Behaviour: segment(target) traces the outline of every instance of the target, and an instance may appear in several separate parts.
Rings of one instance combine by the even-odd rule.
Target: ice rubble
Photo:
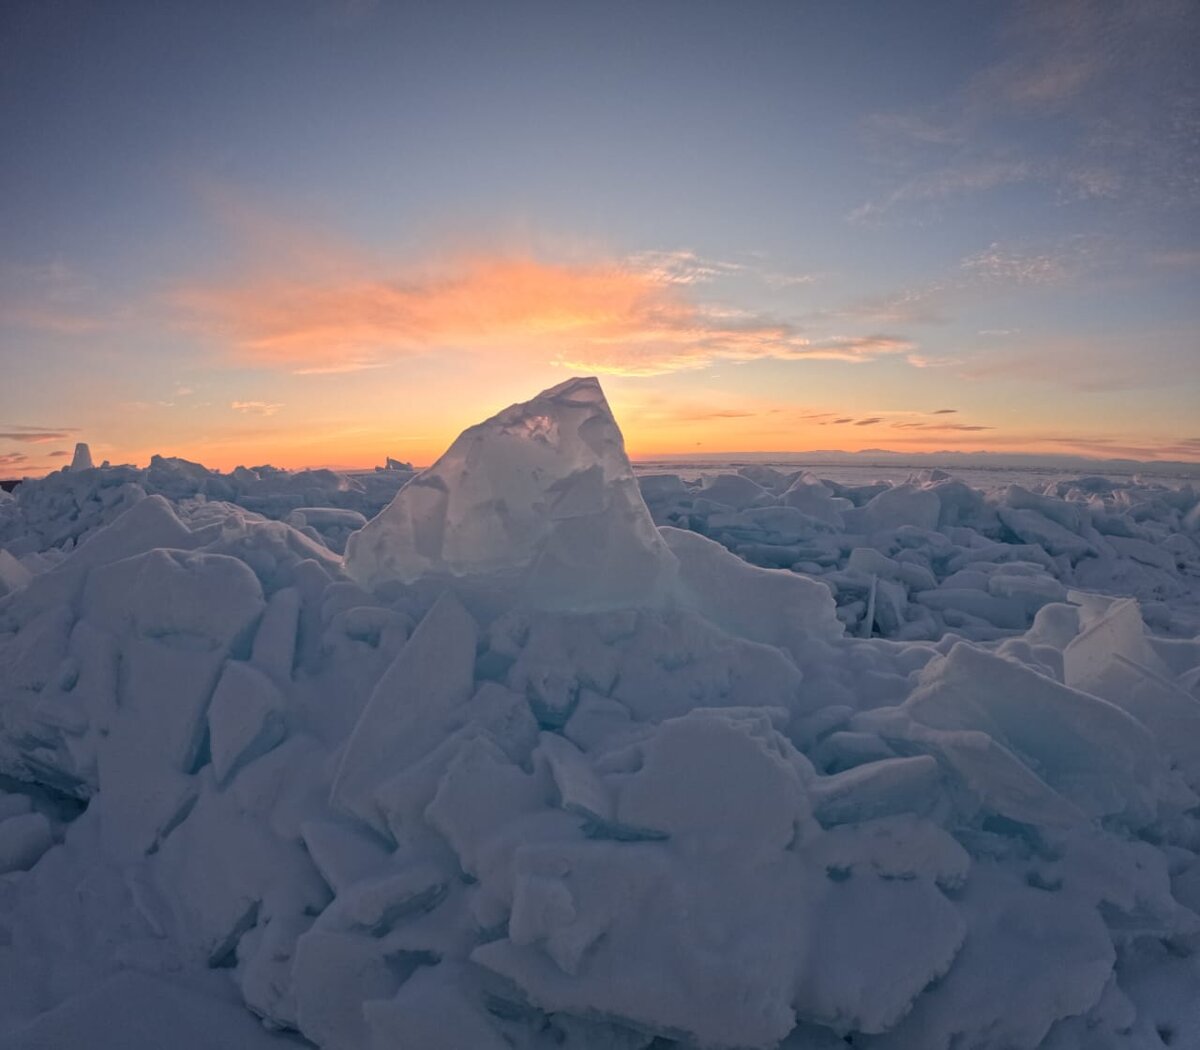
[[[640,479],[643,495],[659,526],[675,526],[710,537],[753,565],[789,569],[824,582],[837,601],[838,616],[852,633],[907,640],[935,640],[952,631],[975,640],[993,640],[1028,629],[1041,606],[1065,600],[1071,587],[1141,599],[1145,617],[1157,628],[1191,637],[1200,627],[1195,591],[1200,569],[1200,496],[1190,484],[1175,489],[1148,481],[1115,481],[1094,477],[1054,483],[1037,493],[1015,484],[990,492],[973,489],[939,471],[926,471],[904,484],[843,485],[800,471],[785,473],[763,466],[747,466],[735,474],[720,474],[689,483],[674,475],[646,475]]]
[[[1158,1048],[1194,1028],[1200,979],[1200,641],[1187,631],[1197,524],[1195,493],[1085,479],[1055,495],[1015,489],[989,497],[941,476],[861,490],[759,468],[693,485],[671,476],[635,481],[598,383],[574,379],[471,429],[352,538],[344,560],[311,522],[350,524],[366,493],[329,482],[330,516],[313,513],[314,493],[267,470],[220,476],[178,461],[54,474],[0,510],[0,770],[0,944],[0,1046],[315,1045],[340,1050],[745,1048],[919,1050]],[[1088,581],[1118,590],[1135,577],[1165,602],[1152,635],[1137,600],[1076,590]],[[275,522],[235,504],[253,494],[281,500]]]
[[[148,495],[161,495],[186,516],[212,502],[228,502],[268,519],[285,520],[311,539],[341,553],[348,535],[383,508],[415,473],[403,463],[385,471],[348,475],[326,470],[285,471],[269,466],[239,467],[227,475],[178,458],[154,456],[147,467],[122,466],[93,468],[88,453],[82,466],[74,465],[40,480],[21,483],[8,500],[0,496],[0,546],[16,558],[31,560],[40,567],[45,559],[56,560]]]

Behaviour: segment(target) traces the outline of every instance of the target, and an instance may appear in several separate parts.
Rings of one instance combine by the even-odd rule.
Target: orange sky
[[[712,264],[687,251],[646,253],[638,257],[498,251],[446,252],[420,264],[388,262],[304,231],[273,227],[271,237],[239,212],[236,217],[256,249],[215,275],[177,282],[84,325],[56,322],[56,337],[102,359],[107,347],[165,332],[196,347],[185,366],[127,387],[98,368],[72,412],[78,425],[8,432],[31,472],[59,466],[74,439],[91,440],[98,460],[145,462],[153,452],[184,456],[224,470],[239,464],[373,466],[389,455],[427,465],[465,427],[574,373],[601,376],[633,457],[650,458],[679,453],[886,449],[917,452],[951,449],[1078,454],[1103,457],[1197,459],[1200,448],[1170,422],[1135,412],[1119,383],[1068,397],[1054,381],[1059,372],[1092,375],[1107,351],[1103,343],[1043,342],[1042,353],[993,351],[968,361],[928,354],[917,342],[848,318],[820,318],[805,325],[781,319],[753,301],[773,277],[756,264]]]
[[[372,466],[388,455],[429,463],[465,427],[574,374],[600,375],[633,455],[824,449],[978,450],[1200,461],[1200,271],[1196,117],[1196,4],[835,5],[774,3],[748,17],[736,4],[644,4],[624,18],[601,5],[486,5],[468,17],[448,4],[315,3],[282,13],[271,5],[66,4],[26,4],[11,28],[0,118],[7,150],[0,224],[0,473],[35,474],[60,467],[79,439],[113,462],[144,462],[157,451],[228,468],[239,463]]]

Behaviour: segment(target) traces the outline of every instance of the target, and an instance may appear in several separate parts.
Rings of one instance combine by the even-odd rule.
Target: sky
[[[427,465],[467,426],[574,374],[600,375],[632,456],[825,449],[963,450],[1200,461],[1200,6],[1191,0],[989,2],[489,2],[8,0],[0,6],[0,475],[38,474],[62,466],[79,440],[101,461],[144,463],[156,452],[227,469],[239,465],[370,467],[391,456]]]

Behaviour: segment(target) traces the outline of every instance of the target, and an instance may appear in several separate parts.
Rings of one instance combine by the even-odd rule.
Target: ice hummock
[[[461,437],[440,516],[422,516],[430,489],[374,518],[374,565],[387,561],[386,530],[412,577],[352,578],[334,548],[379,494],[340,474],[252,468],[221,475],[178,459],[22,483],[0,516],[0,774],[0,924],[0,1046],[158,1046],[175,1030],[182,1045],[295,1046],[297,1036],[328,1050],[552,1050],[831,1050],[851,1044],[885,1050],[1106,1050],[1188,1044],[1200,995],[1200,753],[1192,742],[1200,703],[1200,640],[1185,628],[1197,516],[1195,492],[1089,479],[1064,491],[979,493],[942,476],[854,489],[764,469],[705,485],[658,479],[645,487],[656,514],[676,525],[652,533],[598,385],[579,379],[505,412]],[[1083,580],[1162,582],[1154,603],[1085,592]],[[598,535],[613,586],[573,543]],[[620,570],[626,557],[664,574],[639,586]],[[455,542],[416,550],[417,521]],[[545,558],[562,570],[547,588],[534,569]]]
[[[83,441],[76,444],[71,464],[69,469],[73,471],[90,470],[94,468],[93,461],[89,445]]]
[[[345,566],[350,576],[368,589],[430,577],[458,578],[510,588],[524,603],[541,608],[600,609],[659,602],[669,585],[675,562],[650,517],[624,449],[624,442],[597,379],[576,377],[465,431],[435,464],[412,479],[385,510],[348,541]]]

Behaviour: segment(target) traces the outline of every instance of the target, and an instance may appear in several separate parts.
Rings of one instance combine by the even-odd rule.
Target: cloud
[[[853,417],[845,417],[841,418],[838,418],[832,421],[835,424],[846,424],[853,423],[854,421]]]
[[[28,457],[20,453],[5,453],[0,455],[0,467],[15,466],[27,461]]]
[[[820,279],[820,275],[807,273],[795,274],[776,272],[764,272],[761,277],[771,287],[780,289],[807,285],[812,284]]]
[[[991,426],[954,423],[931,423],[914,421],[912,422],[901,422],[890,424],[894,429],[913,429],[943,433],[960,432],[970,432],[991,430],[996,429]]]
[[[1185,0],[1016,0],[996,23],[996,57],[924,111],[876,114],[864,122],[862,130],[878,161],[887,165],[895,188],[862,204],[849,215],[851,222],[879,221],[898,211],[935,215],[935,203],[1020,183],[1040,186],[1049,201],[1060,204],[1137,199],[1158,210],[1196,201],[1200,191],[1194,172],[1200,160],[1200,141],[1195,132],[1200,116],[1200,94],[1195,89],[1194,42],[1200,33],[1200,7]]]
[[[953,409],[938,409],[940,410],[935,410],[932,414],[936,415],[953,414],[959,410]]]
[[[955,288],[954,283],[946,280],[937,280],[922,287],[908,289],[892,295],[860,299],[841,309],[833,312],[831,316],[887,324],[923,324],[942,323],[945,319],[941,301]]]
[[[920,143],[946,146],[960,144],[963,140],[962,129],[939,123],[927,117],[911,113],[875,113],[864,119],[863,128],[871,137],[879,139],[896,139]]]
[[[389,362],[354,359],[348,359],[343,361],[324,365],[316,365],[294,369],[294,375],[322,375],[345,374],[386,367]]]
[[[233,401],[230,406],[233,410],[248,414],[266,416],[275,415],[284,405],[279,403],[260,401]]]
[[[891,325],[933,324],[948,321],[950,310],[1016,288],[1042,287],[1076,282],[1083,278],[1111,272],[1123,259],[1120,245],[1109,238],[1096,235],[1074,235],[1058,238],[1027,239],[1017,242],[992,242],[982,249],[960,259],[955,268],[919,286],[907,288],[893,294],[859,299],[836,311],[814,315],[814,320],[840,318]],[[1019,328],[994,328],[978,330],[980,337],[1000,338],[1019,334]],[[917,367],[939,363],[911,354],[907,362]]]
[[[651,266],[621,262],[580,264],[550,263],[526,257],[473,256],[381,277],[362,267],[339,267],[335,272],[276,275],[222,284],[195,284],[176,289],[171,299],[189,326],[226,345],[241,362],[315,375],[382,367],[394,361],[439,350],[526,355],[532,360],[616,375],[649,376],[705,367],[719,361],[745,362],[763,359],[865,361],[912,352],[916,346],[903,336],[885,334],[808,336],[790,321],[694,299],[692,289],[701,281],[677,275],[702,271],[705,264],[688,253],[671,253],[666,268],[661,257]]]
[[[987,249],[961,260],[960,268],[969,275],[982,281],[1021,285],[1055,283],[1067,277],[1068,269],[1063,255],[1050,253],[1024,253],[1007,249],[997,243],[992,243]]]
[[[127,317],[124,311],[115,309],[101,297],[94,283],[61,260],[43,264],[0,263],[0,286],[6,290],[0,298],[0,324],[63,336],[93,335],[113,328]]]
[[[992,381],[1041,382],[1080,392],[1094,392],[1163,387],[1195,383],[1195,347],[1200,344],[1200,331],[1194,326],[1184,326],[1177,329],[1149,329],[1139,333],[1132,339],[1117,335],[1096,336],[1091,338],[1058,337],[1042,339],[1005,352],[996,349],[957,363],[958,375],[965,379]],[[1153,364],[1148,364],[1147,355],[1138,352],[1138,345],[1153,347]]]
[[[880,417],[870,417],[858,420],[853,424],[856,426],[865,426],[877,424],[882,421]]]
[[[689,285],[709,282],[719,277],[741,272],[747,268],[742,264],[706,259],[689,250],[677,250],[671,251],[657,250],[637,253],[627,258],[626,263],[631,268],[644,274],[652,280],[665,284]]]
[[[911,178],[880,199],[866,202],[852,210],[848,216],[850,222],[860,224],[881,219],[901,204],[919,202],[934,202],[1031,180],[1040,176],[1039,167],[1026,160],[981,159],[961,162]]]
[[[72,455],[72,453],[65,450],[57,450],[48,454],[48,458],[60,458]]]
[[[1103,458],[1120,458],[1140,460],[1151,460],[1179,457],[1189,460],[1200,459],[1200,441],[1193,439],[1160,442],[1125,440],[1113,438],[1099,438],[1087,436],[1038,436],[1025,439],[1027,444],[1057,446],[1068,452]]]
[[[5,440],[22,443],[45,443],[65,440],[69,440],[71,434],[77,432],[77,428],[60,428],[54,429],[23,426],[13,426],[10,430],[0,431],[0,440]]]
[[[1200,250],[1188,250],[1161,251],[1149,254],[1146,261],[1153,266],[1168,269],[1188,269],[1200,267]]]

